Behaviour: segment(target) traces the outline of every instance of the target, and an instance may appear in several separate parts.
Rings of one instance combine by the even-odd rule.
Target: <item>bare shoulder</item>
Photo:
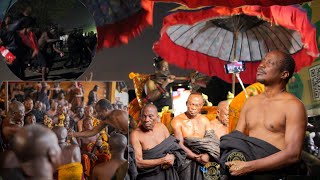
[[[98,164],[94,166],[93,171],[92,173],[96,175],[96,176],[100,174],[105,168],[104,167],[104,163],[98,163]]]
[[[78,145],[72,144],[68,146],[70,147],[69,148],[74,152],[80,152],[80,147]]]
[[[286,93],[284,97],[283,95],[283,102],[285,105],[286,109],[290,110],[291,111],[297,111],[295,110],[305,111],[305,107],[301,100],[297,98],[297,97],[292,94],[288,93]]]
[[[150,79],[146,81],[146,84],[154,84],[154,81]]]
[[[155,125],[155,127],[161,129],[166,128],[166,127],[163,123],[159,122],[158,121]]]
[[[205,123],[209,123],[210,122],[208,118],[204,115],[201,115],[200,117],[201,121]]]
[[[248,97],[245,103],[250,103],[248,104],[255,103],[257,101],[261,100],[263,97],[264,96],[263,93],[253,96],[250,96],[249,99]]]
[[[149,79],[148,81],[147,79],[147,83],[146,81],[145,86],[150,87],[148,88],[153,87],[155,86],[155,82],[154,81]]]
[[[157,123],[156,124],[158,128],[159,126],[159,130],[165,133],[169,134],[169,130],[168,129],[163,123],[159,122]]]
[[[262,93],[254,96],[252,96],[246,99],[243,105],[243,108],[241,109],[250,108],[253,106],[257,106],[255,105],[263,99],[263,95]]]
[[[110,113],[110,116],[114,118],[125,117],[123,116],[127,117],[128,115],[127,111],[116,109],[114,111],[113,109]]]
[[[176,126],[181,125],[182,120],[186,118],[184,113],[182,114],[181,114],[177,116],[172,119],[171,124],[172,126]]]
[[[130,137],[138,138],[139,134],[141,133],[141,129],[138,127],[136,128],[130,133]]]

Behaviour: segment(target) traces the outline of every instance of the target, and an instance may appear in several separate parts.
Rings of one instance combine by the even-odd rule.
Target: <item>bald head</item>
[[[188,117],[189,115],[191,119],[192,118],[198,116],[200,113],[201,115],[201,110],[205,102],[204,98],[203,98],[202,94],[198,93],[191,93],[188,98],[187,103],[187,111]]]
[[[103,99],[99,100],[96,104],[96,106],[100,106],[98,107],[104,110],[112,110],[113,108],[111,102],[107,99]]]
[[[187,102],[189,102],[191,100],[196,98],[197,99],[203,100],[202,101],[202,105],[203,103],[204,105],[205,101],[201,93],[197,92],[192,92],[189,96]]]
[[[66,128],[62,126],[55,126],[52,130],[56,135],[58,139],[59,143],[61,140],[61,142],[65,142],[65,141],[67,137],[67,133],[68,133]]]
[[[122,135],[124,134],[116,133],[112,133],[110,136],[109,141],[110,149],[112,152],[123,151],[124,151],[127,145],[127,140],[126,136]]]
[[[142,109],[141,113],[143,114],[143,113],[146,109],[150,109],[149,110],[156,113],[157,114],[158,113],[157,108],[154,104],[146,104]]]
[[[12,101],[9,106],[9,110],[8,115],[9,115],[11,119],[11,123],[14,124],[16,124],[20,126],[23,126],[24,124],[25,109],[24,105],[20,102],[15,100],[16,101]]]
[[[218,106],[217,107],[217,118],[223,125],[227,126],[229,122],[229,102],[226,100],[224,101],[219,102]]]
[[[21,163],[25,162],[40,158],[46,158],[54,156],[56,158],[60,156],[61,152],[61,150],[58,144],[57,138],[55,134],[49,129],[41,125],[36,124],[34,125],[30,125],[26,126],[17,132],[13,140],[13,150],[17,156],[17,157]]]
[[[227,108],[229,106],[229,102],[226,100],[222,101],[221,100],[218,104],[217,108],[220,109]]]
[[[26,110],[24,109],[24,105],[20,102],[16,100],[15,100],[11,102],[9,107],[9,111],[11,112],[15,112],[19,110],[20,108],[24,110],[22,111]]]

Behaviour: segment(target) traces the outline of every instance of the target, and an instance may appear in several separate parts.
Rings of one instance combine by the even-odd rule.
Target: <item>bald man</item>
[[[51,130],[41,125],[36,124],[34,125],[29,125],[25,127],[20,129],[15,135],[13,142],[13,150],[16,156],[19,161],[20,165],[26,179],[40,179],[53,180],[53,173],[60,163],[61,149],[59,146],[57,137]]]
[[[229,103],[226,99],[225,101],[220,101],[217,107],[217,112],[216,119],[212,120],[210,123],[215,133],[218,137],[220,140],[220,137],[227,134],[228,133],[229,115]]]
[[[56,135],[58,139],[58,142],[62,152],[61,161],[61,166],[59,166],[58,171],[58,179],[61,180],[67,180],[71,178],[72,179],[77,180],[75,179],[81,180],[82,176],[83,170],[81,162],[81,154],[80,149],[78,145],[72,145],[66,142],[67,137],[67,133],[68,133],[66,128],[61,126],[55,126],[52,130]]]
[[[306,110],[303,103],[293,95],[286,91],[286,85],[293,74],[295,69],[295,61],[290,55],[279,51],[272,51],[267,54],[258,66],[256,78],[258,82],[264,84],[265,90],[263,93],[250,97],[245,103],[241,111],[239,120],[235,131],[221,138],[221,159],[228,167],[229,173],[233,176],[240,176],[254,173],[259,174],[296,175],[302,173],[299,163],[304,141],[307,122]],[[243,161],[233,161],[233,156],[235,159]]]
[[[103,180],[110,179],[123,180],[125,177],[127,173],[128,167],[128,162],[124,157],[124,153],[127,146],[127,139],[124,135],[117,133],[112,133],[109,138],[110,152],[112,156],[110,160],[106,162],[102,163],[99,164],[94,167],[91,179],[94,180]],[[105,170],[107,169],[108,171]]]
[[[21,102],[14,100],[16,101],[12,101],[9,106],[9,110],[6,118],[2,121],[1,126],[1,137],[3,141],[3,143],[1,146],[5,149],[10,149],[10,142],[12,139],[14,135],[18,130],[20,128],[24,126],[25,107],[24,106]]]
[[[137,179],[144,180],[160,180],[165,179],[176,180],[180,179],[177,172],[180,167],[182,161],[184,161],[186,156],[185,153],[178,143],[178,140],[170,135],[168,130],[166,126],[160,122],[158,112],[156,106],[152,104],[148,104],[142,108],[141,114],[141,118],[137,128],[131,132],[130,137],[130,142],[133,146],[136,163],[138,171],[138,175]]]
[[[205,101],[200,93],[191,93],[187,100],[187,111],[177,116],[172,120],[171,124],[174,131],[174,136],[180,141],[179,143],[184,150],[187,154],[187,160],[185,161],[186,167],[183,171],[179,173],[180,179],[189,180],[197,179],[198,180],[205,179],[205,175],[210,171],[202,168],[202,166],[212,163],[217,172],[220,153],[219,144],[219,140],[213,130],[207,117],[201,114],[201,110],[203,106]]]

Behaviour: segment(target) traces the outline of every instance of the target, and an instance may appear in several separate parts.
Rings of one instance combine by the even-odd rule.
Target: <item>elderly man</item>
[[[218,137],[220,140],[220,137],[228,133],[229,115],[229,103],[226,99],[225,101],[220,101],[217,107],[217,112],[216,119],[215,119],[210,122],[215,133]]]
[[[29,125],[25,127],[20,129],[15,135],[13,142],[13,150],[16,156],[19,161],[20,165],[26,179],[40,179],[53,180],[53,173],[60,163],[61,150],[58,144],[57,136],[49,129],[41,125],[35,125]]]
[[[130,137],[130,141],[134,149],[135,156],[136,160],[136,164],[138,169],[138,175],[137,179],[149,180],[150,179],[158,180],[167,179],[174,180],[179,178],[177,171],[181,168],[182,161],[184,161],[185,157],[185,153],[179,145],[177,139],[171,136],[170,135],[168,130],[165,125],[159,122],[159,117],[156,106],[152,104],[147,104],[142,110],[141,114],[141,118],[140,122],[138,126],[135,130],[131,132]],[[173,165],[177,165],[174,168]]]
[[[267,54],[258,67],[257,74],[257,81],[265,85],[265,91],[258,95],[249,98],[244,105],[241,111],[240,117],[235,131],[221,138],[221,149],[222,153],[221,158],[222,163],[226,161],[225,165],[229,167],[230,174],[234,176],[239,176],[249,174],[275,174],[277,175],[302,173],[298,163],[300,160],[304,140],[307,121],[306,111],[302,102],[293,95],[286,91],[286,85],[288,81],[292,76],[295,68],[295,60],[289,55],[279,51],[272,51]],[[239,160],[243,161],[234,161],[234,159]]]
[[[3,140],[3,144],[1,144],[1,147],[4,149],[11,149],[10,146],[10,142],[14,136],[18,129],[24,126],[24,122],[25,110],[24,106],[21,102],[17,101],[10,102],[8,114],[5,119],[4,118],[1,124],[0,123],[1,131],[1,139]]]
[[[181,172],[179,174],[180,178],[185,180],[190,179],[205,179],[206,176],[218,176],[218,174],[211,174],[212,171],[208,169],[214,168],[217,172],[218,169],[219,155],[219,140],[218,138],[212,129],[209,120],[205,116],[201,114],[201,109],[203,106],[205,101],[200,93],[191,93],[188,98],[187,103],[187,111],[177,116],[172,120],[171,124],[174,131],[174,136],[180,140],[180,144],[187,154],[187,159],[185,163],[186,168]],[[201,167],[205,165],[205,168]]]

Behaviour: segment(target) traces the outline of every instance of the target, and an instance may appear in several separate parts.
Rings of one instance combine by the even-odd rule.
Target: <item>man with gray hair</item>
[[[133,146],[136,163],[138,174],[137,179],[142,180],[160,180],[164,179],[177,180],[179,179],[178,172],[182,167],[181,164],[185,160],[186,154],[179,144],[177,139],[170,135],[168,130],[166,126],[159,121],[159,117],[156,105],[151,104],[147,104],[142,108],[140,121],[138,127],[130,133],[130,142]]]

